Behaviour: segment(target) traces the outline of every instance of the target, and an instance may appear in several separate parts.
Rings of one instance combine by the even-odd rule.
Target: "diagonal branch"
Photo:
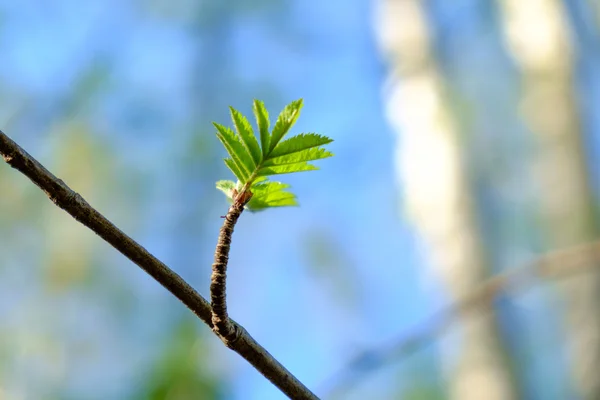
[[[77,193],[71,189],[1,131],[0,132],[0,152],[5,162],[25,175],[41,189],[57,205],[94,232],[141,268],[176,297],[210,327],[213,328],[211,307],[207,301],[177,274],[122,231],[91,206]],[[291,399],[319,399],[315,395],[249,335],[246,329],[227,317],[227,321],[237,332],[237,340],[229,343],[229,347],[244,358]]]

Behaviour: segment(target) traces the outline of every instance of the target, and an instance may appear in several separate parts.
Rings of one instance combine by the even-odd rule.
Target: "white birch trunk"
[[[589,186],[575,96],[573,89],[573,60],[565,8],[559,0],[500,0],[507,47],[522,75],[522,97],[521,110],[525,122],[534,133],[537,141],[537,156],[535,160],[535,174],[538,179],[543,212],[545,234],[551,248],[560,248],[591,240],[597,237],[597,222],[594,215],[592,191]],[[574,276],[560,285],[566,301],[566,314],[567,333],[573,376],[578,393],[582,399],[600,399],[600,380],[598,376],[600,365],[600,275],[596,273]]]
[[[435,61],[422,0],[382,0],[378,3],[375,25],[382,50],[388,62],[390,71],[387,90],[387,114],[390,122],[398,133],[397,160],[398,174],[403,185],[408,212],[427,247],[435,273],[443,282],[455,302],[475,290],[487,274],[485,257],[471,202],[470,187],[463,163],[457,129],[454,124],[444,97],[443,82]],[[493,311],[489,304],[482,304],[480,310],[465,316],[458,326],[459,348],[451,354],[446,354],[443,361],[448,375],[450,398],[464,400],[503,400],[516,398],[512,380],[500,342]]]

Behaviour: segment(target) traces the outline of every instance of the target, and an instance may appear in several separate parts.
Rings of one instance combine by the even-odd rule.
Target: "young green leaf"
[[[254,185],[253,188],[253,193],[258,196],[264,195],[269,193],[282,191],[290,187],[290,185],[279,182],[269,181],[265,178],[261,176],[261,182]]]
[[[313,133],[303,133],[279,143],[268,156],[272,157],[276,157],[297,152],[303,150],[320,146],[325,145],[332,142],[333,140],[325,136]]]
[[[233,196],[233,190],[236,189],[236,183],[232,181],[228,180],[218,180],[216,184],[216,188],[222,191],[227,197],[230,200],[230,202]]]
[[[268,156],[273,151],[275,147],[296,121],[299,116],[301,109],[303,105],[303,100],[299,99],[294,101],[285,107],[278,117],[277,121],[273,129],[270,139],[270,143],[269,147]]]
[[[243,172],[242,171],[231,158],[225,158],[224,161],[227,166],[234,174],[238,179],[241,182],[246,182],[248,178],[248,175]]]
[[[253,212],[262,210],[269,207],[292,206],[298,205],[295,195],[284,190],[289,187],[289,185],[278,182],[265,181],[267,182],[257,184],[252,188],[253,196],[247,206],[248,209]]]
[[[273,207],[298,205],[295,195],[287,191],[288,185],[277,182],[268,181],[267,176],[319,169],[308,162],[333,156],[333,154],[321,147],[332,142],[330,138],[314,133],[301,134],[282,141],[298,117],[303,104],[301,98],[286,106],[279,116],[272,132],[269,134],[269,114],[260,100],[254,100],[253,109],[260,134],[260,146],[251,126],[245,117],[234,108],[230,108],[232,119],[237,132],[214,122],[218,137],[231,157],[223,160],[238,179],[237,183],[230,181],[217,181],[217,188],[225,193],[230,201],[244,201],[252,194],[245,207],[252,211]]]
[[[261,168],[258,172],[258,176],[267,176],[279,174],[283,174],[297,172],[314,170],[318,170],[318,167],[315,166],[306,162],[301,162],[299,163],[280,165],[274,166]]]
[[[321,148],[314,148],[310,149],[306,149],[295,153],[288,154],[281,156],[272,158],[266,161],[262,165],[265,167],[270,166],[292,164],[301,162],[305,161],[309,161],[321,159],[333,156],[332,153]]]
[[[270,141],[269,127],[270,123],[269,119],[269,115],[265,107],[263,102],[255,99],[253,103],[253,110],[259,130],[260,134],[260,138],[263,156],[266,155],[270,145],[269,141]]]
[[[253,168],[260,163],[262,156],[261,150],[252,129],[250,124],[244,115],[232,107],[230,107],[231,116],[238,135],[241,139],[241,141],[249,154],[250,154],[253,161]]]
[[[295,196],[291,193],[287,192],[283,192],[284,196],[280,196],[276,199],[274,195],[272,198],[264,199],[255,199],[254,196],[246,206],[250,212],[256,212],[261,211],[267,208],[274,207],[295,206],[299,205],[297,201]]]
[[[249,178],[256,166],[253,161],[251,156],[247,150],[235,135],[231,129],[216,123],[212,123],[217,129],[217,136],[223,144],[239,171],[244,177],[243,182]]]

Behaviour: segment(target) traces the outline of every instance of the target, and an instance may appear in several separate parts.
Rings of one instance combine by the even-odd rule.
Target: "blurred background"
[[[459,316],[442,310],[478,291],[487,278],[521,269],[549,252],[595,241],[598,235],[600,113],[593,112],[600,103],[600,0],[381,0],[361,1],[239,0],[17,1],[0,0],[0,128],[121,228],[207,296],[214,246],[227,204],[214,181],[233,178],[221,160],[226,156],[210,122],[229,124],[228,105],[250,115],[253,98],[263,99],[273,119],[288,102],[304,97],[305,107],[292,133],[317,132],[334,138],[334,157],[320,162],[321,171],[280,177],[297,192],[302,207],[244,214],[237,226],[230,257],[228,296],[230,314],[319,397],[335,399],[600,399],[600,273],[598,256],[572,251],[586,272],[569,274],[569,259],[557,263],[568,272],[553,280],[532,276],[525,288],[513,283],[478,301],[476,311]],[[0,399],[280,399],[284,396],[237,354],[226,349],[205,325],[146,274],[57,207],[25,177],[5,165],[0,167]]]

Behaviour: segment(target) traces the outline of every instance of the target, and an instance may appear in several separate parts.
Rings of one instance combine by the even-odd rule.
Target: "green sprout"
[[[262,101],[254,100],[253,109],[260,135],[260,145],[247,118],[231,106],[230,109],[235,131],[217,123],[213,123],[217,130],[217,136],[225,147],[230,156],[223,161],[237,178],[237,183],[230,180],[219,180],[215,187],[224,192],[230,202],[238,202],[251,211],[259,211],[271,207],[298,206],[296,195],[286,190],[291,185],[268,180],[268,176],[306,171],[319,169],[308,162],[333,156],[334,154],[320,147],[334,141],[328,137],[314,133],[302,133],[282,141],[299,116],[304,101],[300,99],[289,103],[279,115],[272,131],[269,132],[269,116]]]

